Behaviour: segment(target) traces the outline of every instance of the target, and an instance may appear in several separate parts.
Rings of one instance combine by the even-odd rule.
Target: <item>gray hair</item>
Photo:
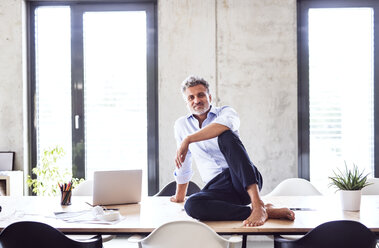
[[[184,95],[187,88],[195,86],[201,84],[199,85],[203,85],[206,89],[208,94],[209,94],[209,83],[205,80],[202,78],[197,76],[191,75],[192,76],[188,76],[182,83],[181,86],[182,94]]]

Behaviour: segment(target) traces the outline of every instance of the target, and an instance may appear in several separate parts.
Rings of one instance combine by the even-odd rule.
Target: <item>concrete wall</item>
[[[22,37],[23,30],[22,25],[23,20],[22,9],[22,4],[21,0],[2,0],[0,3],[0,151],[16,151],[15,169],[23,170],[24,150],[24,112],[23,108],[24,100],[23,74],[24,76],[22,49],[23,48]]]
[[[179,90],[180,82],[189,74],[199,75],[210,81],[215,105],[230,105],[236,109],[241,119],[241,137],[252,159],[263,175],[265,183],[262,193],[267,193],[283,179],[297,176],[297,79],[296,26],[296,0],[231,0],[227,1],[201,0],[160,0],[158,16],[159,40],[159,80],[160,166],[160,181],[162,185],[172,179],[166,176],[171,174],[174,166],[175,144],[172,128],[177,117],[184,115],[187,111]],[[195,176],[194,181],[201,183],[199,177]]]
[[[158,0],[158,39],[159,129],[160,185],[162,186],[173,179],[172,175],[176,146],[173,133],[173,124],[178,117],[188,113],[178,87],[181,81],[190,74],[200,75],[210,82],[215,105],[232,105],[238,112],[241,119],[241,137],[253,161],[263,174],[265,181],[263,193],[267,193],[283,179],[297,176],[297,77],[296,44],[296,0]],[[23,101],[24,97],[22,57],[22,0],[1,0],[0,6],[0,150],[15,150],[17,154],[17,168],[23,168],[24,132]],[[199,175],[195,175],[194,181],[202,185]]]

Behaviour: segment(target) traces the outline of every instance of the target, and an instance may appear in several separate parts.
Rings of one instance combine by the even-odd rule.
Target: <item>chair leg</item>
[[[240,247],[245,248],[247,247],[247,235],[245,234],[241,237],[243,237],[242,244],[242,246]]]

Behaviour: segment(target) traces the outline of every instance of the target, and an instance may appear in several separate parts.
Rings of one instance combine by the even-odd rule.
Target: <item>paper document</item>
[[[125,218],[126,217],[122,216],[118,219],[117,220],[109,221],[103,219],[99,219],[98,217],[94,215],[92,210],[82,210],[84,211],[70,212],[56,212],[54,213],[56,218],[68,222],[73,223],[77,222],[77,223],[98,224],[115,224],[125,219]]]

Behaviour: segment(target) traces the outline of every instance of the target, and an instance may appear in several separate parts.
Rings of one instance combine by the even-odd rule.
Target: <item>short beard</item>
[[[210,109],[210,104],[209,106],[206,110],[205,108],[200,110],[196,110],[188,106],[189,111],[194,115],[202,115],[209,111]]]

